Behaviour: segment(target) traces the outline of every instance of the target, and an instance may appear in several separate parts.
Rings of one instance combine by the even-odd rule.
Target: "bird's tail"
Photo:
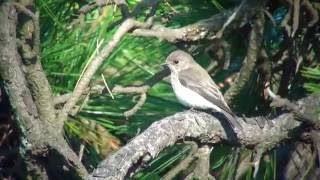
[[[234,129],[242,130],[243,128],[236,118],[236,116],[227,112],[223,112],[224,115],[228,121],[231,127]]]

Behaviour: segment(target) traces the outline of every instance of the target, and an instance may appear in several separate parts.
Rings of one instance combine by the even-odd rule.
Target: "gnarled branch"
[[[173,145],[177,141],[186,138],[195,139],[205,143],[210,143],[214,144],[218,143],[227,142],[235,147],[241,145],[250,148],[257,148],[267,150],[274,148],[279,143],[294,137],[298,137],[299,133],[291,133],[294,131],[303,123],[295,120],[293,113],[286,113],[272,119],[273,126],[267,125],[262,129],[257,125],[245,124],[239,117],[238,120],[243,126],[243,131],[237,131],[237,138],[235,138],[229,128],[224,128],[223,123],[216,117],[203,112],[185,111],[165,118],[153,124],[141,134],[136,137],[117,152],[103,161],[99,165],[90,176],[90,179],[101,179],[105,178],[122,179],[129,176],[141,167],[141,164],[154,158],[166,147]],[[318,105],[320,100],[320,96],[310,96],[298,102],[301,104],[307,104]],[[260,117],[248,118],[249,119],[255,119]]]

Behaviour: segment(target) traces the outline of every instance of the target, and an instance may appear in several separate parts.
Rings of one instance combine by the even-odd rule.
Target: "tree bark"
[[[186,138],[196,140],[197,142],[214,144],[226,142],[234,146],[243,146],[252,149],[252,148],[264,152],[272,149],[282,142],[299,137],[302,131],[306,129],[301,126],[303,123],[294,118],[294,113],[284,113],[272,119],[272,125],[267,124],[262,129],[256,124],[245,123],[242,118],[237,118],[243,127],[243,131],[232,132],[230,128],[226,128],[223,120],[219,115],[213,116],[204,112],[198,112],[190,110],[189,111],[181,112],[158,121],[154,123],[142,133],[136,137],[114,154],[102,161],[90,176],[90,179],[122,179],[132,176],[135,172],[141,168],[141,164],[145,163],[156,157],[163,149],[174,144],[177,141]],[[303,107],[308,106],[318,107],[320,102],[320,97],[315,95],[302,99],[297,103]],[[254,117],[252,118],[246,118],[246,122],[254,122],[262,117]],[[304,113],[305,109],[299,113]]]

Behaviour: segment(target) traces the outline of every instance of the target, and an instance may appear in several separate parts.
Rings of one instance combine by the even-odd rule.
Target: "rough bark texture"
[[[39,139],[41,131],[40,124],[41,126],[41,121],[39,119],[37,108],[33,101],[31,93],[27,85],[23,70],[23,66],[21,62],[21,58],[18,52],[17,47],[16,31],[17,19],[17,15],[16,10],[13,6],[8,3],[4,3],[1,5],[0,18],[0,22],[2,27],[0,29],[0,72],[8,95],[10,99],[11,105],[15,112],[16,118],[21,125],[22,130],[26,135],[26,143],[30,142],[37,143],[41,143]]]
[[[295,120],[293,113],[286,113],[278,116],[272,119],[273,126],[267,125],[262,129],[257,125],[253,125],[243,122],[242,118],[238,118],[238,121],[243,125],[243,131],[236,132],[237,136],[227,128],[224,128],[224,123],[215,116],[202,112],[190,111],[185,111],[165,118],[153,124],[141,134],[136,137],[126,145],[113,155],[101,162],[97,169],[91,174],[90,179],[122,179],[129,176],[137,170],[142,163],[140,162],[148,161],[156,157],[164,148],[172,145],[177,141],[181,139],[188,138],[197,140],[203,143],[218,143],[225,142],[237,146],[241,145],[250,148],[255,148],[269,150],[273,148],[281,142],[299,136],[299,133],[293,133],[298,131],[302,122]],[[318,97],[309,97],[299,101],[299,104],[306,104],[315,106],[319,106],[320,98]],[[247,118],[246,121],[254,121],[258,118]]]
[[[42,131],[45,131],[41,127],[41,122],[38,115],[38,111],[36,105],[33,100],[31,93],[27,85],[23,70],[24,67],[21,62],[21,58],[18,53],[16,36],[17,14],[13,5],[8,3],[3,3],[0,8],[0,23],[2,27],[0,29],[0,75],[3,80],[5,88],[9,97],[11,104],[13,110],[20,129],[25,136],[21,137],[21,140],[26,151],[30,150],[36,152],[42,151],[46,148],[41,138]],[[28,165],[28,170],[32,172],[32,174],[42,179],[48,179],[47,175],[39,165],[33,163],[32,159],[26,158],[26,163]],[[23,155],[26,152],[22,152]]]
[[[7,2],[0,5],[0,23],[2,26],[0,29],[0,75],[4,83],[5,88],[9,97],[11,105],[20,129],[23,135],[21,138],[23,152],[20,154],[31,161],[26,166],[30,165],[29,170],[36,172],[40,172],[43,174],[36,174],[43,179],[48,178],[47,175],[48,170],[44,171],[45,168],[50,168],[50,165],[44,164],[40,162],[50,159],[49,155],[62,158],[61,162],[64,162],[60,168],[65,165],[71,169],[73,168],[77,169],[80,175],[86,175],[87,173],[83,165],[79,162],[78,158],[66,142],[62,133],[62,127],[57,130],[56,124],[52,122],[55,116],[55,112],[51,98],[51,92],[50,87],[39,61],[33,64],[29,64],[27,68],[23,63],[17,47],[18,41],[16,31],[17,23],[17,12],[13,3]],[[70,160],[75,166],[65,164]],[[59,153],[51,154],[54,150]],[[39,163],[38,167],[32,164]],[[64,171],[65,175],[68,174],[68,171]],[[48,102],[52,105],[47,107]],[[37,167],[39,170],[32,170]]]
[[[21,53],[22,61],[25,66],[26,79],[30,89],[37,108],[39,113],[39,116],[43,123],[51,123],[51,127],[55,122],[54,121],[56,116],[54,107],[52,101],[52,94],[51,87],[42,68],[40,56],[40,35],[39,12],[33,12],[25,7],[34,7],[34,3],[33,0],[24,0],[19,4],[15,3],[15,5],[19,11],[19,25],[17,31],[17,36],[19,39],[19,49]]]

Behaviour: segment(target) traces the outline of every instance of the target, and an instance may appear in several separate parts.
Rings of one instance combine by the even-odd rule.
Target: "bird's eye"
[[[174,64],[178,64],[180,62],[178,60],[174,60]]]

